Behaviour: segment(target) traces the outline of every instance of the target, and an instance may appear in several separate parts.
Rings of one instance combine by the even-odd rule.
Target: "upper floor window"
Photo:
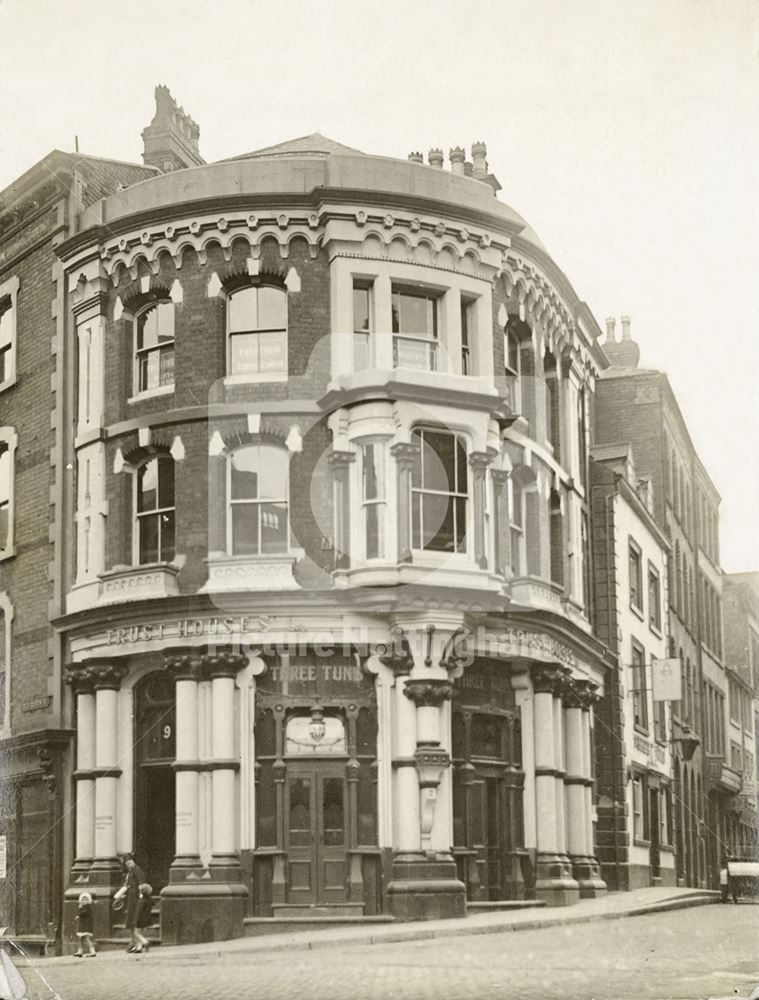
[[[365,543],[365,558],[370,559],[381,558],[384,554],[384,534],[385,486],[384,449],[382,445],[376,442],[363,445],[361,449],[361,459],[363,524]]]
[[[288,552],[289,546],[288,503],[288,487],[289,453],[283,449],[269,444],[254,444],[239,448],[230,454],[228,461],[228,491],[229,505],[227,521],[228,539],[228,551],[236,555],[265,555]]]
[[[632,646],[633,698],[633,719],[635,727],[648,732],[648,708],[646,674],[645,655],[644,648],[633,639]]]
[[[174,460],[168,456],[159,456],[145,462],[137,469],[136,484],[137,558],[139,565],[171,561],[175,555],[175,507]]]
[[[517,411],[521,404],[519,378],[521,374],[522,366],[520,341],[512,321],[510,319],[504,330],[503,346],[504,350],[504,372],[507,377],[507,388],[508,400],[512,410]]]
[[[412,548],[444,552],[465,552],[467,545],[467,519],[468,477],[466,448],[462,437],[448,432],[424,429],[415,431],[411,437],[420,447],[412,472]]]
[[[0,558],[13,554],[14,546],[14,456],[16,445],[16,435],[12,428],[0,428]]]
[[[235,375],[286,375],[288,370],[287,357],[287,294],[285,289],[271,285],[244,287],[229,296],[227,314],[228,336],[228,373]]]
[[[14,373],[14,321],[12,299],[8,296],[0,299],[0,385],[11,379]]]
[[[393,357],[395,366],[434,371],[438,370],[438,299],[436,295],[419,289],[393,285],[392,290],[392,311]]]
[[[135,320],[136,342],[136,392],[143,392],[161,387],[174,385],[174,330],[175,308],[173,301],[152,303],[137,314]]]
[[[661,606],[660,583],[659,573],[653,566],[649,565],[648,572],[648,604],[649,626],[657,632],[661,631]]]
[[[472,337],[475,329],[474,320],[474,310],[475,306],[473,300],[467,299],[462,296],[460,313],[461,317],[461,372],[464,376],[473,374],[472,359]]]
[[[642,561],[640,548],[630,539],[629,546],[629,555],[628,560],[629,570],[629,595],[631,607],[641,611],[643,606],[642,589]]]
[[[519,576],[524,562],[522,555],[524,544],[524,492],[521,485],[516,481],[513,475],[510,475],[508,481],[510,529],[511,571],[515,576]]]
[[[369,283],[353,281],[353,336],[354,370],[358,371],[370,368],[371,358],[372,305],[372,289]]]

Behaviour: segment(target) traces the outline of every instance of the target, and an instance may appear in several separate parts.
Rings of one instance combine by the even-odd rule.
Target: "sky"
[[[487,142],[489,165],[504,187],[499,196],[527,219],[603,327],[606,316],[630,315],[644,365],[667,371],[701,458],[722,496],[722,563],[727,573],[759,569],[759,449],[756,444],[759,380],[759,0],[320,0],[222,0],[130,0],[129,5],[93,0],[0,0],[0,190],[54,148],[85,153],[140,162],[141,132],[153,116],[155,84],[163,82],[200,126],[201,153],[210,162],[316,131],[366,152],[405,158],[410,151]]]

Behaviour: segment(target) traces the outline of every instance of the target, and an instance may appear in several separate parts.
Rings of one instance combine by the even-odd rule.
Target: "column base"
[[[228,940],[244,936],[244,919],[248,889],[240,882],[221,883],[202,877],[180,883],[172,882],[161,891],[161,942],[165,945],[173,945]]]
[[[198,855],[176,856],[169,869],[169,883],[181,883],[189,879],[200,879],[206,871]]]
[[[548,906],[560,906],[573,905],[579,901],[580,895],[580,887],[572,875],[572,869],[568,858],[554,853],[543,853],[539,852],[537,856],[536,869],[535,898],[539,900],[544,900]]]
[[[466,916],[466,892],[464,884],[458,879],[455,861],[448,853],[401,852],[394,856],[391,869],[391,879],[387,888],[387,907],[390,914],[401,920],[409,921],[461,917]]]
[[[598,861],[591,856],[570,856],[572,867],[572,875],[579,885],[581,898],[596,898],[607,894],[607,887],[600,873],[600,867]]]

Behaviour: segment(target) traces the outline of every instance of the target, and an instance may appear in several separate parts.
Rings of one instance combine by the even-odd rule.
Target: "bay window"
[[[392,321],[394,366],[433,371],[438,370],[438,297],[432,293],[413,287],[392,285]]]
[[[228,501],[227,536],[227,550],[234,555],[266,555],[287,552],[289,547],[288,502],[288,478],[289,456],[287,451],[274,445],[256,444],[238,448],[229,455],[227,491]]]
[[[261,285],[242,288],[231,294],[228,300],[227,317],[228,345],[228,373],[232,375],[287,375],[287,294],[285,289],[271,285]]]
[[[465,552],[467,548],[468,476],[466,445],[462,438],[449,432],[425,429],[414,431],[412,441],[420,447],[412,468],[412,549],[445,552]]]
[[[161,387],[174,385],[174,329],[175,307],[172,301],[151,304],[139,312],[135,318],[136,365],[135,380],[135,389],[138,393]]]

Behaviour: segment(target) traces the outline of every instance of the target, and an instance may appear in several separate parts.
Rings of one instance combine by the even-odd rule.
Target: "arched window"
[[[171,386],[174,382],[174,329],[175,307],[173,301],[164,301],[149,304],[135,316],[135,391],[139,393],[165,386]]]
[[[238,555],[263,555],[287,552],[289,547],[288,512],[288,478],[289,454],[285,449],[267,444],[253,444],[236,449],[228,458],[228,495],[229,501],[227,523],[229,552]]]
[[[171,561],[175,555],[175,506],[174,461],[170,456],[160,456],[146,460],[136,471],[136,529],[137,563],[144,564]]]
[[[286,375],[288,370],[287,359],[287,294],[286,289],[271,285],[247,286],[231,294],[228,300],[227,317],[228,345],[228,373],[235,375]]]

